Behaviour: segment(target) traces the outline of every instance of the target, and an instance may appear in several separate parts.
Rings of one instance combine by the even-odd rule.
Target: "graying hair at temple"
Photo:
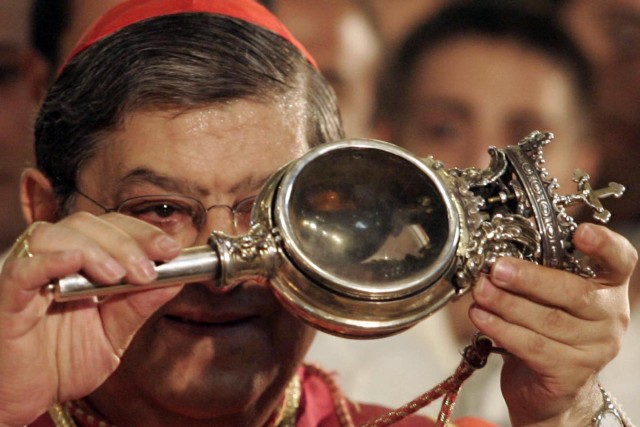
[[[125,117],[135,111],[161,109],[185,110],[242,99],[270,102],[286,95],[302,96],[306,106],[306,125],[308,142],[311,146],[343,138],[343,131],[334,93],[321,75],[292,44],[267,30],[240,20],[203,13],[190,13],[158,17],[137,23],[97,42],[75,56],[63,69],[47,95],[37,118],[35,126],[37,167],[51,179],[62,212],[74,191],[78,172],[104,140],[103,136],[121,126]]]

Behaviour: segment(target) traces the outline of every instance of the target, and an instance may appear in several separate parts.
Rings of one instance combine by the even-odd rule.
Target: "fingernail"
[[[102,263],[102,268],[104,273],[112,280],[119,280],[123,278],[126,274],[126,270],[119,263],[113,259],[107,257]]]
[[[136,270],[137,268],[137,273],[145,279],[151,280],[156,278],[157,274],[154,268],[155,264],[149,260],[145,258],[141,258],[135,262]]]
[[[516,273],[516,268],[508,260],[504,259],[499,259],[495,264],[491,272],[491,276],[492,280],[496,285],[507,286],[515,279]]]
[[[470,312],[470,316],[475,320],[481,323],[485,323],[489,322],[492,318],[494,316],[490,313],[477,307],[472,307]]]
[[[477,284],[478,291],[477,289],[478,294],[484,298],[490,299],[495,293],[495,288],[494,288],[486,277],[481,277]]]
[[[170,252],[177,252],[181,248],[178,242],[169,236],[163,235],[155,240],[156,247],[163,251]]]
[[[583,241],[587,245],[592,247],[597,245],[598,241],[598,236],[591,226],[587,225],[583,225],[580,230],[580,237]]]

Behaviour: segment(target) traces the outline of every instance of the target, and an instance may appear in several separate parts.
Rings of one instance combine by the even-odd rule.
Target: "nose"
[[[465,163],[466,163],[465,167],[473,167],[486,168],[489,163],[490,157],[488,153],[488,149],[492,144],[487,142],[486,144],[482,142],[481,143],[477,143],[472,147],[468,151],[467,157]]]
[[[207,209],[206,217],[206,221],[199,231],[194,245],[202,245],[207,243],[209,237],[213,231],[220,232],[230,236],[235,236],[237,233],[235,222],[234,214],[231,208],[225,205],[213,205]]]
[[[472,138],[468,142],[465,157],[465,163],[464,167],[475,167],[484,168],[488,167],[490,160],[490,156],[488,152],[489,147],[494,146],[502,148],[512,142],[508,141],[507,133],[501,123],[497,123],[492,117],[484,117],[483,122],[475,127]]]
[[[201,228],[198,233],[194,246],[198,246],[207,245],[212,232],[219,232],[229,236],[235,236],[234,216],[232,210],[223,205],[217,206],[217,205],[208,209],[205,223]],[[210,292],[218,294],[227,293],[234,289],[238,283],[237,282],[225,283],[220,282],[225,279],[218,277],[217,279],[205,280],[199,283],[207,288]],[[226,268],[220,264],[228,261],[220,257],[220,253],[215,244],[213,250],[217,250],[219,259],[219,268]]]

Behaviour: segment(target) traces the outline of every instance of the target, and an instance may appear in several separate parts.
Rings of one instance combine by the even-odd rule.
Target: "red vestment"
[[[295,427],[340,427],[334,402],[335,390],[332,394],[331,387],[322,376],[315,374],[315,370],[310,370],[303,367],[299,373],[301,377],[302,393],[299,410],[299,416]],[[380,406],[347,402],[351,416],[356,426],[388,413],[389,409]],[[78,427],[113,427],[112,425],[95,415],[88,414],[73,403],[67,403],[64,407],[68,413],[73,419]],[[433,420],[419,416],[412,416],[394,425],[400,427],[432,427],[436,424]],[[478,419],[466,418],[456,421],[452,427],[496,427],[495,425]],[[51,416],[47,412],[28,427],[57,427]]]

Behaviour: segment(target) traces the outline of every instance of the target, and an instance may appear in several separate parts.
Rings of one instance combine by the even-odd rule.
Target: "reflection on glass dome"
[[[402,158],[390,156],[383,152],[368,152],[364,157],[355,149],[334,153],[325,159],[319,158],[305,167],[300,173],[293,188],[289,205],[289,217],[295,225],[293,229],[299,247],[317,267],[345,280],[371,284],[381,284],[402,280],[427,269],[444,249],[449,231],[447,208],[429,176]]]

